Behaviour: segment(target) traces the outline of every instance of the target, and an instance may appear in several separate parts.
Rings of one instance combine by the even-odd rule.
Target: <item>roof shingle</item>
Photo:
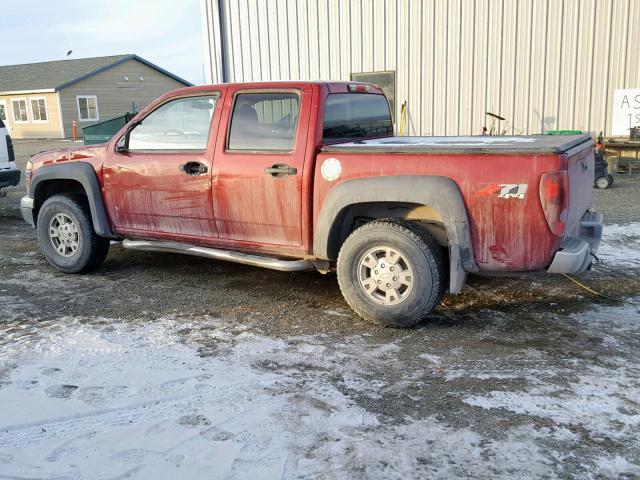
[[[0,66],[0,92],[17,91],[25,91],[47,89],[57,89],[87,76],[94,72],[107,68],[126,59],[136,59],[160,71],[181,81],[187,85],[191,84],[158,67],[135,55],[129,54],[44,62],[27,64]]]

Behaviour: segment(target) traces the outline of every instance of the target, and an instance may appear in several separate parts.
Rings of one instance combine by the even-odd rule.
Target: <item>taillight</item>
[[[568,177],[566,171],[556,171],[542,174],[540,182],[539,194],[542,207],[549,227],[553,234],[560,237],[564,236],[568,211]]]
[[[370,90],[370,85],[366,84],[350,84],[349,83],[348,88],[350,92],[359,93],[368,93]]]
[[[13,144],[10,135],[6,135],[6,142],[8,151],[9,161],[14,163],[15,159],[15,154]]]

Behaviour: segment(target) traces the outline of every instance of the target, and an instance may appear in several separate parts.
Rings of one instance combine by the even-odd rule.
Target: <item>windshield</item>
[[[358,139],[388,136],[393,134],[393,126],[388,103],[386,97],[376,94],[346,93],[344,94],[332,94],[328,96],[325,105],[325,112],[323,130],[323,143],[333,143]]]

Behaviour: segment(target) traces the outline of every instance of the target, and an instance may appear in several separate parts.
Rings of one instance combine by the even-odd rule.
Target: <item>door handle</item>
[[[275,164],[270,167],[265,168],[265,173],[277,178],[285,178],[291,175],[297,175],[297,168],[284,164]]]
[[[179,166],[179,170],[183,172],[188,175],[202,175],[208,173],[208,167],[204,164],[199,162],[191,161]]]

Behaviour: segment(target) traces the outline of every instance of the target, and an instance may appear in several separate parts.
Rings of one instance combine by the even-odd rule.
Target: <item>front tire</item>
[[[100,237],[94,231],[89,207],[84,197],[67,195],[55,195],[45,201],[39,211],[37,219],[37,232],[39,245],[48,262],[57,269],[66,273],[81,273],[93,270],[103,262],[107,255],[110,243],[108,239]]]
[[[394,219],[372,221],[357,229],[346,239],[340,251],[337,264],[337,274],[340,287],[346,302],[364,319],[387,327],[411,327],[424,319],[440,302],[446,283],[446,267],[440,247],[431,236],[410,222]]]

